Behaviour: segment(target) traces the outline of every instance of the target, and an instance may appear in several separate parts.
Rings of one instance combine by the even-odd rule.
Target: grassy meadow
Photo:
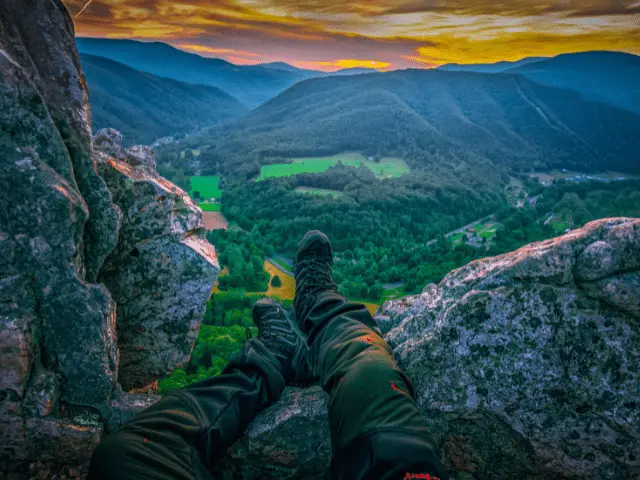
[[[257,179],[259,181],[271,178],[276,178],[305,173],[321,173],[326,171],[331,167],[341,163],[346,166],[355,167],[364,167],[368,168],[379,178],[394,178],[409,174],[409,168],[403,159],[395,158],[383,158],[378,162],[368,160],[362,155],[358,153],[343,153],[341,154],[325,157],[314,157],[293,159],[292,163],[267,165],[263,166]]]

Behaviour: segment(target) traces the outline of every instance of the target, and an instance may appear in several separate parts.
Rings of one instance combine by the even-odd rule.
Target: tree
[[[271,281],[271,285],[274,287],[280,287],[282,286],[282,282],[278,275],[274,275],[274,276]]]

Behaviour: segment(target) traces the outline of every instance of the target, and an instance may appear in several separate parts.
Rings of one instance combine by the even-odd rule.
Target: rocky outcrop
[[[139,360],[147,375],[174,368],[187,357],[208,295],[219,269],[213,250],[202,238],[197,209],[178,206],[184,194],[151,171],[150,151],[142,148],[130,152],[132,178],[141,170],[154,181],[121,178],[117,185],[107,187],[105,172],[98,172],[92,141],[86,85],[78,61],[71,18],[59,0],[5,0],[0,3],[0,470],[20,470],[34,458],[44,462],[84,463],[109,422],[145,403],[147,396],[138,401],[119,394],[118,378],[129,379],[128,367],[119,375],[119,310],[128,311],[124,324],[138,322],[129,305],[118,304],[128,286],[135,290],[138,301],[160,298],[156,308],[172,308],[177,320],[166,328],[166,337],[153,354],[147,345]],[[161,191],[172,190],[165,209],[154,209],[153,228],[144,223],[150,215],[113,200],[123,185],[153,183],[164,187],[147,187],[150,210]],[[116,261],[136,238],[137,249],[154,248],[157,266],[140,261],[133,273]],[[173,288],[160,291],[152,281],[133,284],[136,275],[165,275],[174,267]],[[124,357],[132,358],[128,346],[136,343],[125,328]],[[149,328],[140,317],[140,327]],[[183,232],[176,225],[185,224]]]
[[[640,473],[640,285],[640,219],[604,219],[555,239],[529,245],[513,253],[477,261],[450,273],[439,285],[430,285],[419,295],[385,303],[376,316],[398,361],[415,383],[418,404],[442,451],[444,464],[456,479],[635,479]],[[257,418],[242,441],[233,448],[225,465],[243,478],[260,478],[258,463],[274,478],[326,478],[325,463],[329,456],[325,427],[307,412],[325,408],[326,397],[316,390],[283,397],[277,405]],[[275,442],[278,459],[268,457]],[[242,465],[232,461],[239,456],[248,460]],[[318,452],[312,464],[307,461],[314,452]]]
[[[120,352],[119,381],[125,389],[144,387],[188,361],[205,309],[206,302],[219,272],[214,248],[205,239],[201,211],[186,193],[157,174],[152,150],[147,147],[133,147],[119,153],[126,162],[102,153],[96,154],[100,171],[113,195],[113,201],[124,212],[118,245],[106,261],[99,278],[107,287],[118,307],[116,325]],[[110,147],[118,142],[106,142]],[[98,135],[105,138],[104,131]]]

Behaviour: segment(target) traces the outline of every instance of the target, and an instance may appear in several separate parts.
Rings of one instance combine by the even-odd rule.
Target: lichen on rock
[[[478,479],[574,479],[593,478],[631,480],[637,475],[640,456],[640,333],[638,273],[640,258],[640,219],[603,219],[555,239],[533,244],[511,253],[474,262],[450,273],[439,285],[427,285],[421,294],[386,302],[375,316],[399,363],[415,384],[417,403],[442,453],[443,462],[453,478]],[[324,438],[325,426],[309,415],[290,415],[292,408],[304,412],[314,407],[319,391],[301,391],[294,399],[286,397],[252,423],[243,440],[233,448],[225,462],[228,477],[258,478],[256,471],[268,472],[269,478],[324,478],[323,462],[329,459],[328,439]],[[301,434],[324,441],[306,444],[299,439]],[[280,459],[269,458],[268,451],[276,443]],[[313,464],[307,461],[315,453]]]
[[[186,200],[186,194],[156,173],[150,147],[131,148],[120,162],[134,174],[131,178],[110,164],[100,165],[100,153],[93,150],[87,90],[75,46],[72,20],[60,0],[5,0],[0,3],[0,470],[11,472],[9,478],[31,477],[33,473],[46,477],[50,465],[65,465],[65,471],[85,466],[102,433],[154,399],[126,396],[118,384],[120,357],[119,343],[127,361],[143,367],[145,379],[165,373],[186,360],[219,269],[213,247],[203,238],[201,212]],[[135,301],[144,302],[157,321],[165,321],[163,342],[149,349],[151,330],[142,316],[136,317]],[[133,206],[115,195],[129,189],[136,192]],[[142,254],[135,261],[117,264],[136,247]],[[131,355],[130,345],[146,345],[138,360]],[[127,381],[134,376],[126,364],[120,376]],[[122,340],[116,332],[117,317],[122,317]],[[107,185],[106,176],[116,185],[111,192]],[[117,152],[117,139],[109,145]],[[136,299],[126,297],[135,289]],[[111,175],[98,169],[108,167]]]

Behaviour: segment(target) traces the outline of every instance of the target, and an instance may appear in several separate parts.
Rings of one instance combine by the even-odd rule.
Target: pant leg
[[[246,342],[244,349],[233,357],[220,376],[211,378],[167,395],[154,405],[139,414],[129,423],[105,437],[94,453],[90,465],[89,480],[121,479],[126,480],[198,480],[210,478],[209,471],[235,441],[240,438],[257,413],[277,401],[285,386],[278,361],[257,338]]]
[[[419,478],[448,479],[428,431],[413,398],[413,386],[394,361],[390,347],[384,340],[378,327],[364,305],[347,301],[344,297],[331,292],[321,295],[306,319],[306,325],[311,326],[309,340],[323,388],[330,394],[329,413],[333,452],[332,473],[334,479],[356,480],[363,479],[403,479],[408,474],[422,474]]]

